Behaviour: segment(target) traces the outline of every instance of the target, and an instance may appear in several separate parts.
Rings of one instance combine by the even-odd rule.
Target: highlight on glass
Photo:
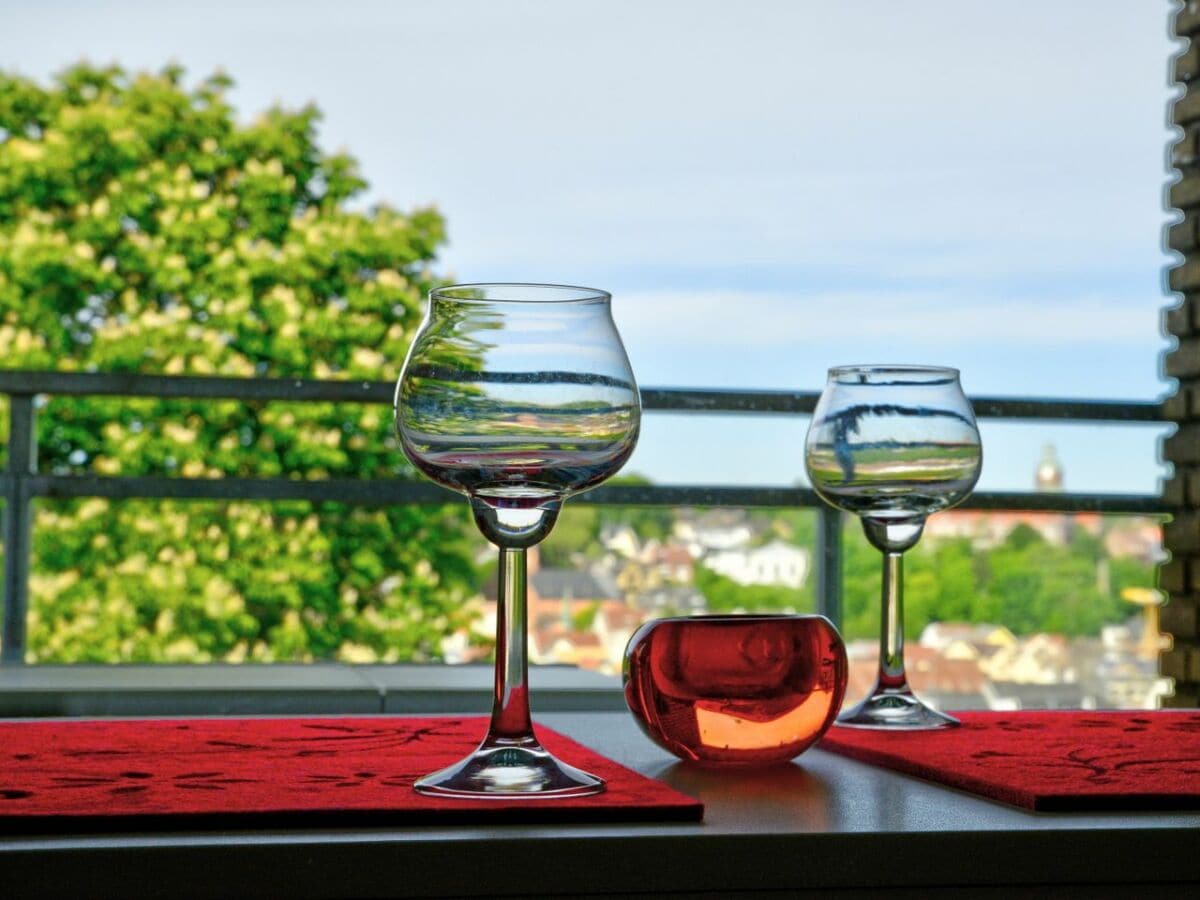
[[[477,284],[452,286],[431,291],[427,315],[409,351],[395,394],[396,427],[404,454],[427,478],[466,495],[482,535],[499,548],[495,687],[490,727],[481,745],[463,761],[416,781],[418,792],[451,797],[573,797],[602,792],[604,781],[556,759],[539,744],[530,719],[527,675],[526,550],[548,536],[566,498],[596,486],[619,470],[634,450],[640,427],[640,397],[628,359],[612,318],[609,293],[589,288],[532,284]]]
[[[902,554],[918,542],[928,515],[957,505],[968,496],[979,478],[982,465],[982,446],[973,411],[962,390],[957,369],[900,365],[841,366],[831,369],[811,421],[805,444],[806,471],[817,494],[830,505],[860,517],[866,537],[883,555],[881,637],[877,682],[866,699],[837,718],[840,725],[914,730],[956,726],[957,720],[926,705],[908,687],[904,660]]]

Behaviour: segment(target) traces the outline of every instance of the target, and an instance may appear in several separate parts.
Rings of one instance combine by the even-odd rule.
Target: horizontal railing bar
[[[361,380],[347,381],[304,379],[195,376],[166,376],[125,373],[94,373],[0,370],[0,393],[41,393],[53,395],[92,395],[253,400],[272,400],[306,402],[365,402],[392,403],[395,387],[393,383]]]
[[[148,476],[38,475],[28,479],[34,496],[57,498],[102,497],[112,499],[146,498],[204,500],[302,500],[316,502],[339,502],[354,505],[386,505],[403,503],[438,504],[459,502],[461,495],[433,483],[397,480],[343,479],[304,480],[281,478],[193,478]],[[0,476],[1,485],[7,476]]]
[[[824,503],[812,489],[800,487],[653,485],[612,485],[595,489],[572,500],[607,505],[798,507],[815,507]],[[959,508],[977,510],[1076,512],[1105,512],[1135,514],[1160,514],[1166,512],[1161,498],[1156,495],[1047,492],[978,492],[969,496]]]
[[[0,393],[25,394],[134,396],[310,402],[362,402],[391,404],[395,387],[391,382],[194,376],[166,376],[125,373],[89,373],[15,370],[0,370]],[[646,410],[700,413],[811,414],[820,393],[811,391],[692,389],[651,387],[640,389]],[[1166,422],[1158,401],[1086,400],[1043,398],[971,397],[976,416],[983,418],[1131,422]]]
[[[1144,422],[1165,422],[1170,420],[1164,415],[1159,401],[1111,400],[1088,400],[1045,398],[1020,398],[971,396],[971,403],[976,416],[980,418],[1023,419],[1051,419],[1083,421]]]
[[[978,492],[971,495],[959,508],[986,511],[1019,511],[1084,512],[1159,515],[1168,512],[1160,496],[1153,494],[1066,493],[1044,492]]]
[[[598,505],[654,506],[815,507],[820,501],[815,492],[808,488],[759,486],[634,485],[608,485],[580,495],[568,502],[581,501]]]
[[[147,476],[37,475],[24,477],[32,496],[55,498],[102,497],[112,499],[146,498],[216,500],[303,500],[315,502],[338,502],[356,505],[385,505],[397,503],[435,504],[460,502],[460,495],[432,483],[400,480],[342,479],[301,480],[272,478],[225,478],[217,479]],[[596,488],[569,501],[600,505],[679,506],[816,507],[821,502],[813,490],[802,487],[673,485],[617,485]],[[1009,510],[1143,514],[1166,513],[1161,498],[1156,495],[1125,494],[1026,492],[979,492],[971,495],[961,508],[981,510]],[[0,473],[0,491],[7,489],[12,475]]]
[[[1045,398],[973,397],[970,402],[977,417],[1006,419],[1135,422],[1167,422],[1158,401],[1128,401]],[[702,390],[657,388],[642,388],[641,393],[644,407],[649,410],[691,412],[734,412],[811,414],[815,408],[819,392],[742,391],[707,389]]]
[[[704,413],[778,413],[811,414],[819,397],[819,392],[800,392],[708,389],[658,388],[641,387],[640,392],[644,410]]]

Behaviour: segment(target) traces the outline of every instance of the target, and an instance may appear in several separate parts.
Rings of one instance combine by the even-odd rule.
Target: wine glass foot
[[[606,784],[602,779],[561,762],[534,741],[523,741],[518,744],[486,742],[470,755],[452,766],[417,780],[414,785],[416,791],[425,795],[473,799],[550,799],[587,796],[603,792]]]
[[[959,721],[926,705],[908,690],[897,691],[879,690],[840,716],[836,719],[838,726],[890,730],[931,730],[959,726]]]

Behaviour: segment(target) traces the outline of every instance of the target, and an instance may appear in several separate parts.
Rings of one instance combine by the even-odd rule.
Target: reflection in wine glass
[[[903,652],[902,553],[917,543],[928,515],[954,506],[967,497],[977,481],[982,465],[981,441],[970,404],[962,392],[957,369],[912,366],[849,366],[830,369],[827,383],[815,409],[806,440],[805,467],[815,490],[828,504],[861,517],[866,538],[884,554],[883,595],[879,673],[875,687],[864,701],[839,717],[838,724],[873,728],[926,729],[959,724],[951,717],[931,709],[914,696],[907,683]]]
[[[495,690],[490,729],[479,749],[457,764],[419,780],[415,788],[423,793],[463,797],[578,797],[603,791],[603,781],[555,759],[537,742],[530,719],[527,687],[526,550],[549,534],[565,498],[597,485],[617,471],[633,452],[640,425],[640,397],[623,346],[611,316],[609,294],[598,290],[553,285],[483,284],[448,287],[431,292],[428,314],[411,348],[397,386],[395,405],[397,429],[405,455],[429,478],[468,496],[477,526],[500,549]]]

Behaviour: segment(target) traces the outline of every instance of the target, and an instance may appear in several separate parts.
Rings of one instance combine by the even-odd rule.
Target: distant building
[[[910,686],[932,705],[945,710],[990,709],[994,710],[1127,708],[1154,709],[1170,688],[1169,680],[1158,676],[1156,651],[1159,639],[1150,615],[1143,613],[1125,624],[1104,627],[1100,640],[1083,638],[1070,639],[1058,634],[1037,634],[1018,638],[1001,626],[960,623],[934,623],[922,632],[921,642],[906,647],[906,667]],[[865,695],[874,683],[879,649],[874,641],[859,641],[847,644],[849,667],[848,705]]]
[[[664,581],[659,571],[636,560],[631,560],[619,564],[612,579],[623,597],[632,604],[634,598],[640,594],[658,587],[662,585]]]
[[[626,559],[632,559],[638,557],[642,549],[642,545],[639,537],[632,527],[627,524],[617,524],[607,523],[600,528],[599,541],[604,549]]]
[[[810,567],[810,557],[808,551],[780,540],[775,540],[760,547],[711,553],[702,559],[702,565],[743,585],[777,585],[798,589],[803,586]]]
[[[1095,513],[1066,514],[1058,512],[1018,511],[948,510],[931,516],[927,521],[924,532],[925,540],[964,538],[969,540],[973,546],[985,549],[997,546],[1004,542],[1014,529],[1022,525],[1033,529],[1048,543],[1059,546],[1069,543],[1076,528],[1097,536],[1102,530],[1104,523],[1102,517]],[[1041,458],[1034,471],[1033,487],[1037,492],[1062,492],[1064,483],[1064,470],[1053,444],[1045,444]]]
[[[641,613],[620,603],[607,602],[602,604],[593,620],[592,631],[598,641],[605,651],[605,669],[614,672],[620,671],[625,648],[633,634],[646,618]]]
[[[1069,645],[1065,637],[1057,634],[1034,634],[1002,648],[986,659],[980,661],[981,669],[991,681],[1041,685],[1075,683],[1078,679],[1077,672]]]
[[[682,544],[674,543],[658,544],[654,542],[652,547],[649,542],[643,556],[646,564],[655,568],[666,582],[681,584],[693,583],[695,562],[692,556]]]
[[[633,606],[647,618],[660,617],[666,615],[693,615],[707,612],[707,600],[696,588],[689,585],[664,585],[657,588],[639,593],[632,598]]]
[[[983,693],[986,679],[975,662],[968,660],[946,660],[935,649],[918,645],[908,645],[905,651],[907,676],[910,685],[922,698],[941,709],[986,709],[987,705]],[[878,670],[878,643],[871,641],[853,641],[847,647],[849,674],[846,696],[849,706],[866,695],[874,685]]]
[[[1163,548],[1161,524],[1157,520],[1147,517],[1122,517],[1114,521],[1106,530],[1103,539],[1105,549],[1110,557],[1135,559],[1147,564],[1156,564],[1165,560],[1166,554]]]
[[[1056,449],[1052,443],[1044,444],[1042,457],[1035,470],[1035,487],[1036,491],[1062,492],[1064,483],[1062,466],[1057,455]]]
[[[1011,646],[1017,644],[1017,639],[1008,628],[1000,625],[986,623],[934,622],[927,625],[922,631],[918,640],[920,645],[934,649],[944,654],[952,650],[961,655],[959,648],[965,645],[975,648],[974,657],[980,656],[982,647],[996,647]]]
[[[1146,655],[1144,647],[1147,637],[1157,642],[1162,638],[1156,633],[1146,636],[1143,631],[1151,619],[1138,616],[1123,624],[1105,626],[1101,632],[1100,643],[1101,653],[1095,664],[1092,675],[1102,707],[1111,707],[1154,709],[1159,705],[1159,699],[1171,692],[1171,680],[1159,675],[1156,655]]]
[[[530,626],[530,661],[537,664],[563,663],[611,671],[610,649],[594,632],[595,621],[601,610],[610,605],[625,606],[618,589],[611,579],[601,573],[561,568],[542,568],[536,548],[531,548],[527,557],[527,613]],[[477,633],[494,636],[497,617],[497,584],[493,577],[483,588],[485,600],[481,616],[472,627]],[[575,627],[590,616],[591,624],[585,628]],[[462,652],[457,645],[451,644],[449,650]]]
[[[1078,682],[1041,684],[1001,681],[989,681],[984,685],[983,693],[989,708],[998,711],[1077,709],[1096,708],[1094,698],[1089,697]]]
[[[1048,543],[1059,546],[1069,543],[1074,529],[1081,527],[1092,534],[1099,530],[1099,518],[1086,517],[1082,514],[1075,516],[1056,512],[959,510],[955,509],[938,513],[929,517],[924,530],[924,538],[927,542],[942,539],[966,538],[977,548],[991,548],[1002,544],[1013,530],[1022,525],[1032,528]]]
[[[559,624],[534,630],[529,646],[529,660],[535,664],[563,663],[595,670],[605,670],[609,664],[609,650],[595,634],[570,629]]]
[[[754,536],[754,531],[746,519],[745,512],[736,509],[718,508],[698,514],[692,511],[683,512],[675,523],[673,531],[675,537],[687,550],[694,560],[712,552],[736,549],[748,545]]]
[[[531,607],[565,602],[572,603],[584,602],[588,603],[619,598],[619,593],[611,582],[588,571],[562,568],[546,568],[528,573],[528,593]]]

